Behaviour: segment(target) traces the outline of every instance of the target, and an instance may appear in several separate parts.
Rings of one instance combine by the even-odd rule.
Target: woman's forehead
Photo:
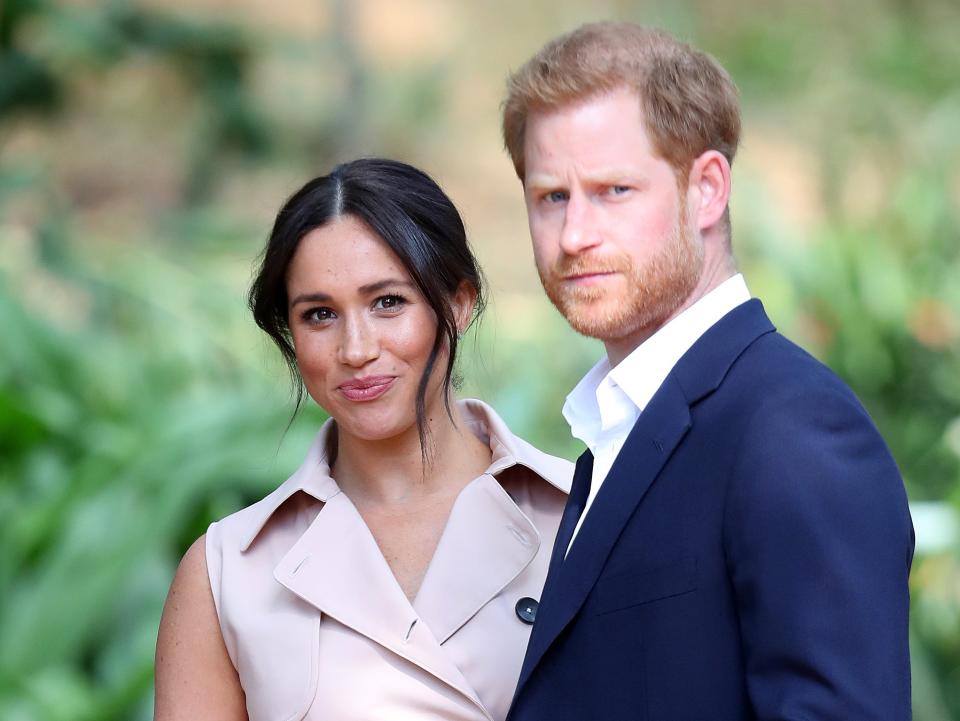
[[[387,244],[364,223],[351,217],[346,216],[308,232],[301,240],[288,268],[287,279],[288,285],[297,285],[321,282],[330,283],[340,286],[357,288],[380,282],[389,277],[401,282],[410,282],[410,276],[400,259]]]

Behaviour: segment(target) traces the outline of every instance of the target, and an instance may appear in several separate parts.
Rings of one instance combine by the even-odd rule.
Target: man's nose
[[[596,226],[595,210],[590,202],[582,194],[572,192],[566,205],[563,224],[560,237],[560,248],[566,255],[577,255],[599,243],[600,235]]]
[[[359,368],[379,356],[380,346],[376,331],[369,319],[358,317],[347,317],[343,329],[338,350],[338,360],[343,364]]]

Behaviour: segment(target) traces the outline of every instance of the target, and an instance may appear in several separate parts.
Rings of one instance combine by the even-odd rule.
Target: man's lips
[[[396,376],[370,376],[351,380],[341,384],[338,388],[347,399],[353,401],[364,401],[373,400],[386,393],[396,380]]]
[[[616,271],[583,271],[566,275],[562,278],[566,282],[577,284],[588,284],[604,280],[616,274]]]

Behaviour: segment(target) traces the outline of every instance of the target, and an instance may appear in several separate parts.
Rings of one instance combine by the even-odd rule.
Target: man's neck
[[[622,338],[605,340],[604,343],[610,366],[615,367],[638,347],[658,331],[705,296],[738,272],[730,256],[705,266],[697,284],[691,293],[663,321],[641,328]]]

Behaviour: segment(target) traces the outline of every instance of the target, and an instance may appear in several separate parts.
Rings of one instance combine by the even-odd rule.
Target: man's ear
[[[688,180],[688,199],[691,215],[697,229],[703,231],[718,224],[724,217],[728,204],[731,188],[731,176],[729,163],[723,154],[714,150],[708,150],[695,159],[691,167]]]
[[[467,280],[463,280],[457,290],[451,298],[451,305],[459,334],[461,334],[465,332],[471,321],[478,294],[475,286]]]

